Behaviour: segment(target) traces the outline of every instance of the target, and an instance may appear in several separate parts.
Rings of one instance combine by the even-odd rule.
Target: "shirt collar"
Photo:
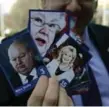
[[[22,81],[26,81],[27,80],[27,76],[23,75],[19,73],[19,75]],[[28,74],[34,77],[36,74],[36,68],[33,68],[30,74]]]
[[[36,74],[36,68],[33,68],[31,73],[29,74],[34,77]]]

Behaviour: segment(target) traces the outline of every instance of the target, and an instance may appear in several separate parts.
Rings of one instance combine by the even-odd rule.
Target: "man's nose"
[[[21,62],[22,62],[20,58],[17,58],[16,61],[17,64],[21,64]]]
[[[45,35],[47,35],[49,31],[49,29],[47,25],[45,25],[41,28],[40,33],[41,33]]]
[[[73,12],[74,14],[78,14],[81,10],[82,6],[81,8],[81,5],[78,0],[71,0],[70,4],[69,2],[67,6],[66,5],[66,10]]]

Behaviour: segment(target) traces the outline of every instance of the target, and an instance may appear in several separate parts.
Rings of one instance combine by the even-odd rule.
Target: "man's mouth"
[[[24,69],[25,67],[25,65],[20,65],[16,67],[19,69]]]
[[[35,39],[39,46],[41,46],[45,45],[46,41],[45,40],[40,38],[37,38]]]

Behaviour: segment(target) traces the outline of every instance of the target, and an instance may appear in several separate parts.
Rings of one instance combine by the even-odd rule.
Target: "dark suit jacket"
[[[18,73],[14,73],[14,71],[10,79],[10,80],[12,84],[12,85],[14,88],[15,89],[21,86],[23,86],[20,76],[19,77]],[[36,74],[39,78],[40,75],[36,70]],[[36,66],[36,68],[37,68],[37,67]]]
[[[102,59],[107,69],[108,72],[109,70],[109,52],[107,50],[109,47],[109,28],[93,24],[90,24],[88,28],[90,36],[91,39],[98,51],[99,52]],[[0,101],[0,105],[19,105],[17,106],[22,105],[26,105],[27,99],[28,99],[30,95],[32,90],[31,90],[28,92],[18,97],[15,97],[12,92],[3,74],[4,73],[0,74],[0,83],[2,86],[2,88],[0,88],[0,97],[1,95]],[[100,97],[98,91],[96,84],[92,84],[90,89],[88,93],[87,94],[83,94],[83,99],[84,105],[95,106],[95,105],[97,106],[102,105]],[[93,75],[93,74],[91,75],[93,82],[95,82]],[[2,77],[4,78],[1,78]]]
[[[13,89],[15,89],[23,85],[21,81],[20,77],[17,73],[13,73],[13,74],[10,79],[11,82],[13,87],[15,88]]]

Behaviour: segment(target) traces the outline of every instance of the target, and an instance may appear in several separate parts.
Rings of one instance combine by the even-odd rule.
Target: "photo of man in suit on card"
[[[15,40],[9,47],[8,49],[8,53],[9,61],[13,68],[16,74],[20,77],[21,83],[23,85],[29,82],[31,82],[31,81],[36,79],[37,78],[38,78],[37,70],[36,70],[34,57],[31,49],[29,48],[27,43],[19,40]],[[15,80],[12,80],[12,83],[14,83]],[[16,83],[14,84],[11,85],[19,85]]]

